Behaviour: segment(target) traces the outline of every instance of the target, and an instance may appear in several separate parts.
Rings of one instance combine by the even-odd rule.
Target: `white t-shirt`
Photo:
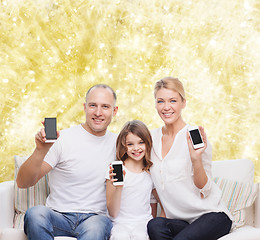
[[[129,171],[124,165],[124,169],[126,172],[126,176],[125,174],[123,189],[121,195],[121,201],[119,214],[116,218],[112,218],[114,224],[126,223],[128,224],[145,221],[152,219],[150,201],[151,194],[153,187],[153,183],[150,174],[145,171],[140,173],[136,173]],[[108,173],[106,178],[109,179]]]
[[[151,133],[153,141],[153,147],[151,155],[151,158],[153,165],[150,170],[154,184],[165,211],[167,218],[177,219],[181,219],[191,223],[203,214],[211,212],[225,212],[232,220],[232,217],[225,205],[221,200],[221,193],[219,189],[212,179],[211,170],[212,147],[208,141],[207,147],[205,151],[202,155],[202,160],[204,168],[208,177],[208,181],[202,189],[198,189],[193,182],[193,170],[191,161],[186,137],[186,133],[189,125],[187,125],[177,133],[172,146],[166,156],[162,160],[162,128],[154,129]],[[201,199],[201,192],[205,196]]]
[[[58,139],[48,152],[44,160],[46,162],[53,168],[49,173],[49,178],[50,192],[45,205],[60,212],[82,212],[86,213],[90,212],[106,214],[106,204],[105,177],[107,168],[111,162],[115,160],[115,151],[116,135],[108,131],[104,136],[96,136],[91,134],[84,129],[81,124],[79,125],[68,129],[62,130]]]

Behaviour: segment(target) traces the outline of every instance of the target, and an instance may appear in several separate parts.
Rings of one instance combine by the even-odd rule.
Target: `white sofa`
[[[230,193],[230,191],[227,191],[228,181],[236,183],[233,186],[239,187],[239,183],[245,184],[242,187],[247,187],[250,198],[249,197],[242,203],[251,206],[241,210],[245,215],[245,222],[243,226],[235,229],[229,234],[219,239],[222,240],[260,240],[260,202],[259,183],[253,185],[254,171],[254,165],[250,160],[242,159],[233,160],[214,161],[212,167],[212,172],[214,177],[219,177],[217,184],[221,184],[225,183],[226,184],[219,187],[223,187],[223,192]],[[13,228],[15,216],[14,201],[15,203],[14,185],[14,181],[9,181],[0,183],[0,240],[26,240],[26,237],[22,229],[17,229]],[[71,240],[76,238],[62,237],[55,237],[55,240]],[[239,196],[240,197],[247,192],[242,189]],[[232,193],[232,201],[233,199],[234,193]],[[240,219],[241,221],[241,214]]]
[[[27,240],[27,238],[25,234],[24,233],[23,229],[19,229],[13,228],[15,216],[14,201],[15,203],[14,185],[14,181],[8,181],[0,183],[0,240]],[[76,238],[70,237],[55,237],[55,240],[76,240]]]
[[[222,240],[260,240],[260,187],[260,183],[255,183],[254,186],[255,195],[255,200],[250,207],[245,208],[245,223],[242,227],[236,228],[229,234],[219,239]],[[240,182],[245,183],[254,184],[254,165],[252,161],[245,159],[238,159],[235,160],[214,161],[212,165],[212,173],[214,177],[222,177],[222,178]]]

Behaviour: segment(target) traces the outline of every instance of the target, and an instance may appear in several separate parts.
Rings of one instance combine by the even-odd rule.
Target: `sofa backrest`
[[[237,159],[235,160],[229,160],[213,161],[212,164],[212,173],[213,177],[220,177],[232,180],[243,182],[248,182],[253,183],[254,181],[254,166],[253,162],[247,159]]]
[[[235,160],[229,160],[213,161],[212,164],[212,172],[213,178],[218,177],[236,182],[244,183],[248,183],[253,185],[254,181],[254,166],[253,162],[247,159],[237,159]],[[249,206],[245,208],[244,208],[243,212],[244,224],[254,226],[255,214],[255,208],[254,204],[252,205],[248,204]],[[236,184],[233,186],[237,186]],[[254,190],[251,191],[255,191],[255,187]],[[251,196],[253,197],[253,193]],[[236,195],[239,196],[241,195]]]

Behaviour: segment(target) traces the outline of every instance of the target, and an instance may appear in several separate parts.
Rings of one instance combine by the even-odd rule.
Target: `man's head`
[[[114,115],[116,115],[118,108],[116,105],[116,94],[112,88],[104,84],[95,85],[89,89],[86,95],[86,103],[84,103],[84,109],[86,116],[86,122],[82,126],[90,133],[97,136],[103,136],[106,132],[108,126],[111,122]]]

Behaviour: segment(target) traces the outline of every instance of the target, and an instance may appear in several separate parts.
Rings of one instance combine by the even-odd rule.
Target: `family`
[[[164,239],[185,240],[215,240],[229,233],[232,225],[232,216],[221,199],[220,191],[213,181],[211,174],[211,162],[212,150],[203,128],[199,127],[205,146],[194,150],[188,131],[189,126],[182,117],[182,111],[186,105],[185,93],[182,83],[177,78],[166,77],[156,82],[154,89],[155,105],[157,111],[164,124],[161,128],[150,131],[142,121],[134,120],[126,123],[118,136],[106,129],[119,109],[116,105],[116,92],[106,84],[93,85],[87,92],[84,107],[86,119],[85,123],[57,132],[58,138],[55,143],[45,143],[47,137],[43,128],[35,136],[36,147],[33,153],[21,167],[17,177],[17,185],[21,188],[26,188],[32,186],[45,175],[49,175],[50,193],[46,202],[46,206],[36,206],[29,209],[26,213],[24,220],[24,230],[29,240],[47,240],[52,239],[56,236],[67,236],[74,237],[80,240],[100,240],[104,239],[119,240],[143,240],[147,239],[156,240]],[[124,185],[114,185],[115,179],[111,162],[117,160],[124,161]],[[157,201],[161,208],[160,216],[156,218],[156,205]]]

